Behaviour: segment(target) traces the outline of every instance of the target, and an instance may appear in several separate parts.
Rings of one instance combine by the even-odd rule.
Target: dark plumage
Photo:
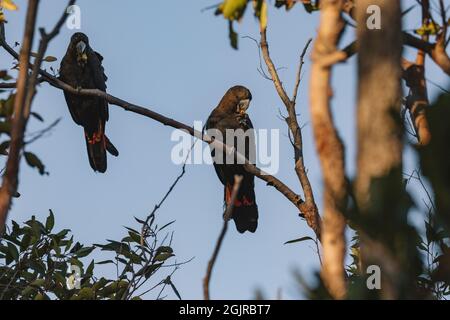
[[[87,97],[64,92],[65,98],[71,115],[75,123],[83,127],[84,131],[90,165],[94,171],[104,173],[107,168],[107,162],[106,151],[117,157],[119,155],[117,150],[105,135],[105,125],[109,117],[107,101],[102,98],[96,97]],[[98,89],[106,92],[106,83],[107,79],[102,64],[103,57],[90,47],[88,37],[82,33],[75,33],[72,37],[68,48],[66,54],[62,60],[60,68],[60,79],[75,88],[88,89]]]
[[[252,160],[251,154],[254,158],[256,148],[254,142],[253,132],[248,130],[254,128],[246,112],[252,98],[250,91],[246,88],[242,86],[235,86],[228,90],[217,107],[213,110],[206,123],[206,128],[210,133],[217,129],[221,133],[223,137],[222,141],[228,145],[233,146],[239,151],[238,141],[245,141],[245,152],[240,151],[248,159]],[[238,164],[235,162],[228,164],[225,160],[225,154],[223,157],[224,161],[219,164],[216,158],[214,165],[217,174],[225,189],[225,204],[229,206],[233,187],[235,174],[243,176],[243,180],[235,202],[232,214],[232,218],[235,222],[237,230],[242,234],[246,231],[255,232],[257,228],[258,220],[258,210],[255,197],[254,186],[254,176],[246,171],[243,164]],[[236,130],[241,129],[233,138],[227,139],[226,130],[228,129]],[[244,134],[252,132],[246,137]],[[213,159],[215,155],[213,149]]]

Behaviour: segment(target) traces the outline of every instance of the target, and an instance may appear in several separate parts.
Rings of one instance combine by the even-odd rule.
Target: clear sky
[[[157,1],[79,0],[82,13],[82,31],[90,37],[91,46],[105,57],[104,66],[109,79],[107,88],[111,94],[141,105],[188,124],[205,120],[228,88],[237,84],[245,85],[252,91],[253,99],[249,113],[256,128],[280,129],[280,170],[277,176],[294,190],[299,191],[299,184],[294,171],[293,154],[287,135],[286,125],[278,117],[278,109],[285,110],[271,83],[256,71],[259,64],[255,43],[247,39],[239,39],[240,48],[237,52],[229,46],[226,20],[201,9],[218,2],[209,0],[185,1]],[[170,139],[173,129],[111,105],[107,133],[121,153],[118,158],[109,157],[107,174],[94,174],[88,163],[82,129],[73,123],[61,92],[45,84],[40,87],[32,109],[44,115],[47,124],[60,117],[62,121],[51,135],[35,143],[30,149],[42,158],[51,175],[43,177],[22,162],[19,191],[22,197],[14,202],[9,218],[21,222],[34,215],[44,220],[50,208],[55,212],[58,228],[70,228],[80,242],[90,244],[123,237],[125,233],[123,226],[135,226],[133,216],[144,218],[162,197],[182,168],[171,162],[171,150],[175,144]],[[259,228],[255,234],[238,234],[232,223],[215,268],[211,285],[211,298],[216,299],[252,299],[256,288],[261,288],[268,298],[275,298],[278,290],[288,299],[300,297],[292,272],[298,269],[308,280],[319,269],[319,261],[310,243],[283,245],[288,240],[313,234],[293,206],[280,194],[256,179],[256,192],[260,215]],[[176,272],[173,279],[184,299],[202,299],[202,278],[222,225],[223,189],[211,165],[191,165],[171,196],[156,215],[161,225],[174,220],[174,248],[178,261],[196,258]],[[299,55],[307,40],[315,35],[319,14],[309,15],[298,5],[290,13],[270,7],[268,37],[272,55],[288,92],[292,92]],[[353,177],[355,165],[355,109],[356,59],[352,58],[349,62],[336,67],[333,77],[334,96],[333,109],[338,129],[345,142],[348,174]],[[304,126],[303,134],[305,161],[319,207],[321,207],[321,175],[309,121],[308,89],[309,59],[305,67],[298,99],[299,122]],[[11,43],[22,40],[26,0],[15,0],[21,9],[17,12],[7,12],[7,40]],[[59,0],[43,0],[39,12],[38,25],[50,28],[59,17],[66,2]],[[58,62],[46,65],[57,69],[73,31],[63,28],[61,33],[51,44],[47,53],[59,58]],[[259,26],[249,10],[242,23],[236,27],[240,35],[259,38]],[[430,63],[427,78],[445,86],[448,78]],[[408,15],[408,30],[418,27],[418,9]],[[11,67],[12,59],[0,51],[0,69]],[[411,171],[415,161],[411,152],[406,152],[406,171]],[[354,29],[348,28],[342,43],[347,45],[354,37]],[[29,132],[42,128],[42,124],[31,119]],[[439,91],[430,84],[430,93],[433,98]],[[416,2],[409,0],[404,2],[405,9]],[[405,57],[413,58],[409,49]],[[170,292],[168,298],[176,297]]]

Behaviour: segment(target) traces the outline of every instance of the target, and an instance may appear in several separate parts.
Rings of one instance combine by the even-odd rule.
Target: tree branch
[[[336,299],[343,299],[346,294],[346,285],[344,264],[346,247],[345,235],[346,221],[344,214],[347,205],[348,191],[348,182],[345,172],[345,163],[344,146],[334,125],[331,109],[330,100],[332,89],[330,84],[331,80],[331,63],[338,61],[333,57],[341,55],[336,49],[345,25],[341,15],[345,0],[325,0],[321,1],[320,20],[318,35],[315,41],[311,58],[312,63],[310,86],[310,109],[316,146],[321,165],[324,182],[324,215],[322,237],[323,253],[322,278],[331,295]]]
[[[225,211],[223,216],[224,220],[223,226],[218,238],[216,245],[211,258],[208,263],[206,274],[203,281],[203,288],[204,300],[210,300],[210,296],[209,289],[212,272],[223,242],[225,236],[228,228],[228,223],[231,218],[231,215],[234,207],[234,203],[237,197],[243,178],[244,177],[236,175],[234,179],[234,183],[230,202]]]
[[[14,102],[14,116],[12,120],[11,139],[9,155],[7,160],[5,173],[0,191],[0,234],[4,232],[7,216],[11,203],[11,199],[17,190],[20,155],[23,143],[24,132],[26,127],[27,119],[26,104],[28,99],[30,79],[28,71],[29,65],[29,61],[34,35],[39,0],[29,0],[26,18],[25,30],[20,55],[18,57],[20,69],[17,85],[17,90]],[[0,24],[3,31],[3,23]],[[0,31],[2,35],[5,33]]]
[[[403,35],[404,43],[407,45],[423,51],[428,54],[437,65],[448,75],[450,75],[450,58],[445,49],[446,41],[443,33],[439,34],[437,38],[437,42],[433,44],[416,37],[408,33],[404,32]]]
[[[17,82],[6,82],[4,83],[0,83],[0,90],[5,89],[16,89],[17,87]],[[40,76],[37,80],[39,84],[40,83],[44,82],[44,79],[41,77]]]
[[[312,188],[304,165],[302,132],[297,119],[296,106],[297,93],[301,77],[301,73],[304,57],[311,41],[308,41],[300,57],[300,64],[292,100],[288,96],[279,77],[277,70],[270,56],[269,47],[267,40],[267,32],[265,28],[261,33],[260,45],[263,57],[276,90],[280,98],[285,106],[289,116],[285,119],[294,140],[293,144],[294,148],[295,170],[298,178],[302,187],[305,197],[305,201],[302,206],[301,211],[308,224],[314,231],[318,239],[321,239],[321,221],[314,198]]]

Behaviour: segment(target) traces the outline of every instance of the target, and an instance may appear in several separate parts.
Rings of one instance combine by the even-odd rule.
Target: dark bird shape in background
[[[75,123],[83,127],[84,131],[90,165],[94,171],[104,173],[107,168],[107,158],[106,151],[117,157],[119,153],[109,140],[105,134],[105,125],[109,117],[108,104],[105,99],[98,97],[88,97],[64,92],[65,98],[71,115]],[[88,37],[82,33],[75,33],[72,37],[68,48],[66,54],[62,60],[60,68],[60,79],[64,82],[75,88],[86,89],[98,89],[106,92],[106,83],[107,79],[102,64],[103,57],[90,47]]]
[[[245,141],[245,157],[252,161],[250,154],[255,155],[256,148],[254,139],[247,139],[245,132],[253,134],[249,129],[253,129],[252,123],[246,112],[249,106],[252,96],[249,90],[242,86],[235,86],[228,90],[218,105],[212,112],[207,121],[205,128],[210,132],[214,130],[219,130],[223,138],[221,141],[228,145],[240,150],[238,145],[239,141]],[[255,232],[258,224],[258,210],[255,197],[254,184],[254,176],[246,171],[243,164],[239,164],[235,162],[231,164],[226,163],[225,156],[223,154],[223,163],[218,163],[214,162],[214,166],[217,174],[225,189],[225,205],[229,206],[230,204],[235,175],[241,175],[243,179],[236,199],[231,217],[234,221],[237,229],[241,234],[246,231]],[[239,134],[227,140],[226,129],[236,130],[243,129],[239,131],[244,137],[239,138]],[[216,152],[212,149],[213,160]]]

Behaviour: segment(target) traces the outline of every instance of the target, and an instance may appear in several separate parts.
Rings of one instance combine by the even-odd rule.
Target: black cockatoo
[[[253,132],[248,130],[253,128],[252,122],[246,112],[252,98],[251,92],[246,88],[242,86],[235,86],[228,90],[218,105],[212,112],[208,119],[205,127],[207,132],[215,136],[214,131],[219,132],[221,137],[213,137],[217,139],[220,138],[222,142],[239,150],[242,150],[242,146],[236,145],[245,141],[245,152],[240,151],[247,159],[252,160],[249,155],[254,155],[256,149]],[[215,158],[215,150],[211,150],[214,161],[214,166],[217,174],[225,189],[225,206],[230,205],[235,175],[241,175],[243,179],[236,199],[231,217],[234,221],[237,229],[241,234],[246,231],[255,232],[257,228],[258,220],[258,210],[255,197],[254,184],[254,176],[246,171],[243,164],[239,164],[235,159],[231,164],[227,162],[225,153],[220,159]],[[231,130],[236,134],[233,136],[229,135],[227,140],[227,132]]]
[[[84,128],[85,137],[90,165],[94,171],[104,173],[107,168],[107,160],[106,151],[117,157],[119,155],[117,150],[105,135],[105,125],[109,118],[108,105],[107,101],[103,98],[82,96],[64,92],[65,97],[71,116],[76,123]],[[60,68],[60,80],[75,88],[86,89],[98,89],[106,92],[106,83],[107,79],[102,64],[103,57],[90,47],[88,37],[82,33],[75,33],[72,37],[68,48],[66,54],[62,60]]]

